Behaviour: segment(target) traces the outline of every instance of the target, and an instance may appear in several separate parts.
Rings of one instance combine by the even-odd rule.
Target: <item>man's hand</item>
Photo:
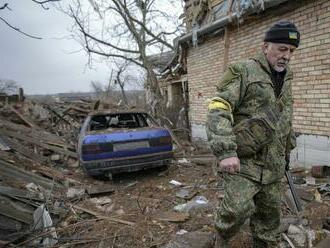
[[[231,173],[239,172],[240,170],[240,160],[236,157],[228,157],[230,158],[226,158],[220,161],[219,162],[219,166],[222,172],[226,172]]]

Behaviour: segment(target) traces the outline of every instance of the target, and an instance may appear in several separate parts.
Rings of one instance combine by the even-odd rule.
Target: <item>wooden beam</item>
[[[57,153],[77,159],[78,157],[77,153],[67,150],[54,146],[49,145],[39,140],[32,137],[27,136],[24,134],[19,133],[6,130],[0,130],[0,132],[8,136],[15,138],[19,140],[25,141],[27,142],[43,148],[46,149],[50,150]]]
[[[108,220],[119,223],[127,225],[134,226],[135,224],[135,223],[128,221],[122,220],[117,218],[105,216],[95,211],[81,207],[76,205],[72,205],[73,208],[77,209],[90,214],[98,218],[99,219],[103,219]]]
[[[27,184],[32,182],[44,188],[49,190],[54,188],[55,187],[62,188],[63,186],[51,180],[41,176],[35,174],[13,165],[0,159],[0,176],[7,180],[15,180],[20,181]]]

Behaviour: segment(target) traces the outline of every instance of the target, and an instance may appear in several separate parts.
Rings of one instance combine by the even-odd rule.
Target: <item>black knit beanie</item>
[[[264,40],[266,42],[281,43],[295,45],[293,46],[298,47],[300,42],[300,34],[296,26],[292,23],[288,21],[280,21],[275,24],[266,32]]]

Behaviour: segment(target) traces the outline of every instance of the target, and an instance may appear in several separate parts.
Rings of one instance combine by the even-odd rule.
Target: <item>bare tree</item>
[[[140,88],[140,90],[143,86],[144,77],[144,73],[138,68],[133,64],[128,61],[119,60],[114,60],[114,64],[116,67],[114,81],[114,85],[119,87],[123,100],[126,105],[130,104],[127,98],[126,89],[128,86],[132,89],[136,89]]]
[[[149,93],[149,105],[154,115],[161,110],[161,105],[162,97],[155,72],[149,55],[175,49],[170,41],[181,31],[177,16],[172,15],[173,11],[169,13],[161,9],[165,4],[170,5],[174,1],[154,0],[90,0],[86,1],[78,0],[73,0],[67,13],[75,20],[77,35],[81,44],[90,55],[95,54],[107,58],[119,58],[144,68],[147,76],[146,89]]]
[[[17,93],[19,87],[17,82],[13,80],[0,79],[0,93],[11,94]]]
[[[19,28],[13,25],[3,17],[1,16],[1,12],[0,13],[0,21],[1,21],[6,25],[17,32],[21,34],[30,38],[38,39],[42,39],[42,38],[28,33],[23,31]],[[30,0],[36,4],[40,5],[42,8],[46,10],[49,9],[46,5],[47,3],[54,2],[58,2],[62,0]],[[0,11],[8,11],[13,11],[8,2],[5,1],[4,3],[0,4]]]
[[[125,105],[128,105],[128,102],[127,97],[125,91],[125,87],[126,83],[129,79],[129,75],[123,75],[127,69],[129,62],[125,61],[125,62],[119,65],[118,63],[117,65],[118,71],[116,72],[115,81],[114,79],[114,84],[119,86],[123,99]]]

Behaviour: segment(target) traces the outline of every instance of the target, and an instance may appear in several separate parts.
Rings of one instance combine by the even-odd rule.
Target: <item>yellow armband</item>
[[[232,111],[232,107],[231,107],[230,103],[222,98],[218,97],[215,97],[211,99],[209,104],[208,107],[208,111],[215,110],[224,110],[229,112],[230,114],[232,124],[234,123]]]
[[[212,98],[208,106],[208,110],[220,110],[218,109],[226,110],[230,110],[228,111],[232,112],[232,110],[231,106],[229,102],[219,97],[216,97]]]

